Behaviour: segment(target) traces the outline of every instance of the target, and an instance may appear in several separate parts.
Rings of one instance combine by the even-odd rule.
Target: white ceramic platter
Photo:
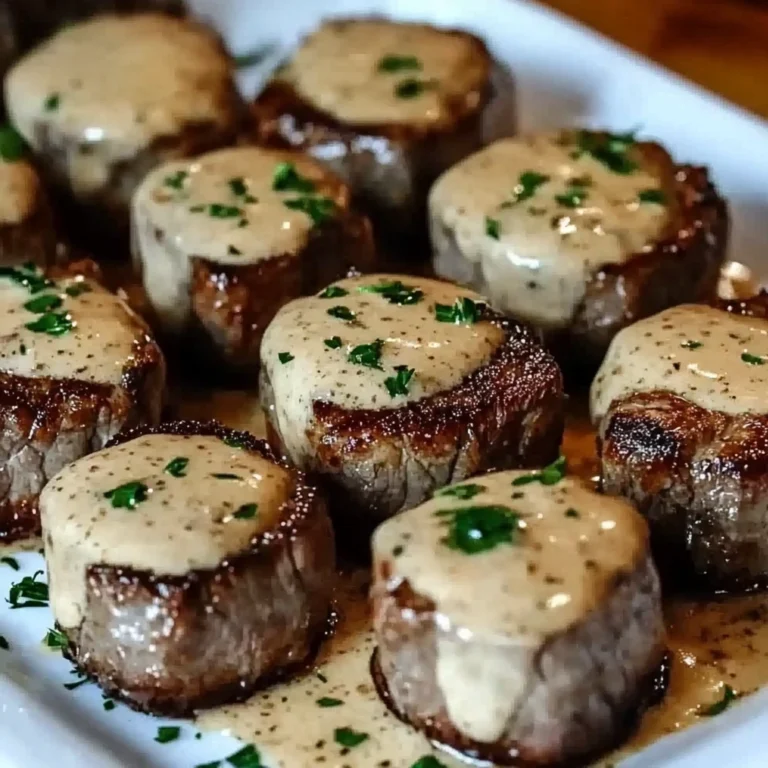
[[[579,123],[618,130],[640,126],[643,134],[661,139],[679,160],[708,164],[721,189],[731,202],[734,223],[730,256],[768,274],[768,125],[556,14],[522,0],[384,0],[191,0],[192,9],[218,27],[236,54],[264,45],[274,46],[265,64],[243,74],[243,86],[251,96],[264,72],[324,16],[375,13],[467,28],[484,37],[497,57],[509,65],[517,79],[521,127],[525,130]],[[207,733],[195,739],[196,727],[181,722],[181,738],[167,745],[154,742],[158,727],[172,723],[138,715],[120,704],[107,712],[98,689],[89,683],[69,692],[62,684],[76,680],[67,661],[43,648],[40,642],[53,619],[46,608],[11,610],[0,602],[0,633],[10,643],[10,651],[0,650],[0,768],[188,768],[225,757],[241,746],[233,738]],[[622,768],[755,768],[768,766],[768,690],[734,706],[721,716],[662,741],[624,763]],[[18,556],[19,573],[0,562],[0,601],[13,581],[44,567],[42,556],[28,552]]]

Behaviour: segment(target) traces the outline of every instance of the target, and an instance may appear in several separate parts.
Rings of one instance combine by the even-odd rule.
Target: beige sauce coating
[[[93,564],[124,566],[157,574],[182,576],[195,569],[216,569],[224,559],[245,552],[254,536],[273,527],[294,486],[290,472],[255,454],[227,444],[215,436],[148,435],[80,459],[59,472],[44,489],[39,500],[50,580],[51,607],[57,619],[64,628],[76,627],[82,617],[86,596],[86,569]],[[132,508],[118,507],[105,494],[125,484],[139,482],[146,486],[145,498]],[[169,464],[176,459],[188,460],[175,476],[169,470]]]
[[[10,162],[0,159],[0,225],[9,225],[20,224],[33,214],[39,204],[43,191],[37,174],[33,168],[27,161],[19,160]]]
[[[437,273],[459,278],[458,268],[466,275],[462,280],[487,293],[498,309],[548,329],[567,327],[585,293],[587,281],[603,265],[621,263],[652,245],[663,233],[670,217],[667,206],[654,202],[639,202],[639,192],[661,189],[661,178],[642,167],[628,174],[616,173],[588,153],[579,153],[574,141],[566,142],[553,133],[499,141],[459,163],[438,178],[429,195],[430,224]],[[574,202],[572,180],[581,180],[586,197],[572,207],[557,200],[557,195]],[[535,172],[548,180],[522,187],[521,176]],[[453,238],[460,253],[440,258],[451,250]],[[489,233],[489,220],[497,223],[497,234]],[[447,263],[460,258],[468,263],[459,267]]]
[[[314,184],[317,196],[330,197],[339,208],[348,206],[347,189],[337,183],[321,165],[298,153],[247,147],[212,152],[189,161],[171,162],[156,169],[146,177],[134,195],[132,213],[135,258],[140,261],[145,289],[151,303],[165,325],[175,329],[183,327],[190,314],[191,257],[233,266],[252,265],[262,260],[300,252],[306,245],[313,223],[308,213],[287,207],[286,203],[306,196],[295,190],[277,191],[273,189],[275,173],[283,163],[290,162],[302,178]],[[212,213],[211,204],[218,207]]]
[[[459,103],[470,109],[478,105],[489,76],[488,61],[471,38],[419,24],[395,23],[384,20],[358,20],[350,22],[327,22],[304,41],[286,67],[280,71],[279,78],[287,81],[307,100],[340,121],[356,124],[381,124],[404,123],[427,127],[449,122]],[[416,92],[397,95],[407,81],[417,81]]]
[[[5,78],[5,96],[12,122],[35,149],[44,149],[40,144],[41,126],[51,133],[54,143],[71,142],[69,175],[78,193],[87,193],[101,188],[108,179],[112,163],[131,159],[159,137],[175,136],[190,124],[221,125],[227,114],[221,107],[231,91],[231,63],[210,32],[192,23],[154,14],[104,15],[64,28],[20,60]],[[88,153],[76,151],[80,143],[92,145]]]
[[[117,385],[121,383],[124,372],[132,363],[136,344],[147,337],[144,325],[119,298],[92,281],[76,278],[61,279],[49,288],[33,293],[6,276],[0,276],[0,371],[19,376],[38,378],[73,379],[101,384]],[[28,329],[26,325],[40,321],[52,312],[32,311],[24,307],[29,301],[39,301],[42,296],[58,297],[63,303],[52,313],[65,316],[73,324],[71,329],[59,335]],[[68,290],[78,295],[69,295]]]
[[[348,409],[393,409],[452,388],[466,376],[487,362],[503,341],[504,331],[487,321],[465,324],[438,322],[435,315],[435,304],[450,306],[462,296],[477,302],[485,302],[478,294],[446,283],[403,275],[370,275],[339,281],[333,285],[345,293],[334,298],[310,297],[297,299],[282,308],[265,332],[261,348],[261,361],[273,388],[275,405],[273,414],[291,458],[299,463],[309,449],[305,433],[313,420],[313,402],[326,401]],[[392,304],[380,293],[366,292],[366,288],[381,286],[395,281],[424,293],[420,301],[410,304]],[[350,361],[358,346],[375,344],[381,342],[379,368]],[[406,394],[391,395],[385,381],[398,377],[397,365],[413,370]],[[352,321],[331,316],[339,307],[355,314]],[[280,363],[280,353],[292,354],[293,360]],[[326,342],[340,345],[332,349]]]
[[[681,305],[636,323],[621,331],[612,342],[591,389],[591,410],[593,421],[599,421],[614,401],[632,393],[665,390],[681,396],[702,407],[731,414],[768,412],[768,320],[734,315],[703,305]]]

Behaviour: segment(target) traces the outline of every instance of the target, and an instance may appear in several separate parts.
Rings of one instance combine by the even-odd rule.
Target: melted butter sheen
[[[135,345],[146,338],[146,330],[143,324],[120,299],[95,283],[85,281],[91,290],[72,297],[64,293],[66,287],[83,285],[78,279],[58,280],[55,287],[33,294],[5,277],[0,277],[0,371],[14,375],[35,378],[73,379],[102,384],[117,385],[121,383],[125,369],[132,365]],[[72,329],[58,336],[30,330],[24,326],[37,320],[42,315],[26,310],[23,305],[27,302],[45,295],[55,295],[63,298],[63,305],[54,312],[69,313],[74,324]]]
[[[359,124],[381,124],[406,123],[427,126],[448,122],[460,102],[469,110],[478,104],[489,75],[487,61],[472,38],[417,24],[394,23],[383,20],[363,20],[350,22],[327,22],[303,42],[288,65],[279,74],[280,79],[288,81],[301,95],[315,106],[341,121]],[[382,58],[393,55],[418,58],[419,68],[388,72],[378,71]],[[411,98],[400,97],[394,92],[399,83],[414,78],[430,84]]]
[[[12,225],[21,223],[33,213],[39,203],[42,192],[40,182],[36,173],[30,164],[22,160],[9,162],[0,159],[0,224]]]
[[[639,191],[660,189],[661,177],[642,168],[628,174],[615,173],[585,152],[574,159],[575,143],[563,143],[557,135],[548,134],[498,141],[454,166],[435,182],[429,197],[430,224],[438,273],[461,279],[487,294],[499,309],[546,328],[567,327],[584,295],[587,282],[602,265],[621,263],[649,246],[661,236],[670,218],[666,205],[638,202]],[[521,174],[531,172],[550,177],[531,196],[510,205]],[[584,203],[573,208],[558,203],[555,196],[567,193],[570,179],[590,179]],[[457,266],[441,261],[441,254],[451,250],[454,237],[459,254],[448,258],[466,260],[467,265]],[[486,232],[486,217],[499,221],[499,237],[495,239]]]
[[[306,433],[313,419],[313,403],[320,401],[334,403],[348,410],[397,408],[453,387],[469,374],[487,362],[503,341],[504,331],[489,322],[461,325],[436,321],[435,304],[453,305],[458,297],[467,297],[479,302],[484,301],[478,294],[446,283],[403,275],[370,275],[340,281],[334,284],[349,293],[337,298],[310,297],[298,299],[283,307],[266,330],[261,347],[261,361],[274,393],[274,415],[291,458],[299,462],[308,449]],[[393,305],[380,294],[361,292],[362,288],[396,280],[424,292],[423,300],[411,305]],[[348,361],[349,352],[359,345],[369,344],[382,340],[380,370]],[[396,375],[396,365],[414,369],[407,395],[390,396],[384,381]],[[330,316],[327,311],[339,305],[355,313],[355,322],[350,322]],[[331,349],[323,342],[336,336],[342,341],[339,348]],[[293,360],[284,364],[279,361],[280,352],[291,352]]]
[[[748,412],[767,413],[768,406],[768,320],[733,315],[711,307],[696,305],[683,305],[665,311],[622,330],[613,341],[591,389],[591,412],[594,421],[600,420],[614,401],[633,393],[660,390],[672,392],[702,407],[731,414]],[[744,353],[766,362],[751,363],[741,358]]]
[[[149,435],[89,456],[66,467],[45,488],[39,500],[50,580],[51,604],[56,618],[64,628],[77,626],[81,618],[86,594],[86,569],[93,564],[124,566],[157,574],[182,576],[195,569],[215,569],[226,559],[246,551],[253,537],[275,526],[285,501],[290,497],[293,485],[290,472],[255,454],[228,446],[216,437],[202,436]],[[147,499],[131,509],[113,507],[105,492],[135,480],[148,486]],[[163,470],[178,456],[189,460],[183,477],[175,477]],[[242,519],[235,516],[243,505],[257,504],[256,514]],[[215,478],[220,473],[234,475],[238,478]]]

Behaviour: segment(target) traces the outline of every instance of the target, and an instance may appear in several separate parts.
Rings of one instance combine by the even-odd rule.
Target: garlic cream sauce
[[[65,27],[21,59],[5,77],[5,97],[12,122],[34,149],[41,150],[41,135],[48,134],[55,145],[68,144],[69,177],[78,193],[96,192],[108,181],[113,163],[132,159],[157,138],[176,135],[189,125],[201,124],[220,125],[228,116],[222,105],[231,93],[232,64],[214,36],[200,25],[159,14],[103,15]],[[87,145],[88,152],[80,152],[80,145]]]
[[[86,596],[86,570],[92,564],[123,566],[158,574],[182,576],[195,569],[214,569],[229,557],[246,552],[255,536],[273,527],[293,489],[291,473],[256,454],[231,446],[214,436],[148,435],[88,456],[66,467],[44,488],[39,502],[49,575],[51,604],[55,617],[64,628],[74,628],[82,618]],[[144,485],[143,493],[129,487],[116,497],[115,490],[135,482]],[[134,497],[134,506],[115,506],[124,502],[126,494]]]
[[[567,327],[585,293],[587,282],[601,266],[621,263],[652,246],[664,233],[670,218],[661,176],[656,170],[638,165],[630,172],[618,172],[579,147],[575,134],[547,134],[500,140],[452,167],[437,180],[429,195],[430,226],[437,273],[468,284],[487,295],[500,310],[548,329]]]
[[[409,124],[426,128],[450,123],[456,112],[468,112],[479,104],[489,77],[489,60],[483,48],[470,36],[419,24],[396,23],[380,19],[347,21],[329,21],[304,40],[287,65],[279,71],[277,78],[290,83],[300,95],[314,106],[340,121],[359,125],[372,124]]]
[[[37,378],[73,379],[101,384],[117,385],[121,383],[124,372],[132,363],[136,344],[146,338],[145,326],[120,299],[92,281],[78,277],[59,279],[48,287],[34,293],[8,276],[0,275],[0,371],[18,376]]]
[[[591,387],[591,411],[595,423],[603,417],[613,401],[633,393],[660,390],[671,392],[687,399],[701,407],[730,414],[768,412],[768,320],[736,315],[702,305],[681,305],[640,321],[621,331],[612,342],[605,359]]]
[[[315,297],[300,298],[283,307],[267,328],[261,345],[261,362],[274,395],[273,417],[292,459],[299,462],[308,449],[306,433],[313,420],[313,403],[324,400],[349,410],[398,408],[456,386],[463,378],[487,362],[504,340],[504,331],[488,321],[442,322],[437,319],[438,304],[450,314],[458,300],[467,299],[475,309],[486,301],[476,293],[446,283],[405,275],[371,275],[341,280]],[[382,290],[400,282],[404,304],[390,301]],[[398,384],[398,373],[402,386],[393,394],[388,386]],[[402,384],[405,372],[413,371],[406,383]]]

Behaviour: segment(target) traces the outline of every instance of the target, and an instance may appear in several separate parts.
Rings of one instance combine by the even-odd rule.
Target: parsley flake
[[[424,293],[420,289],[405,285],[401,281],[397,280],[392,281],[382,280],[378,284],[362,286],[357,289],[362,293],[372,293],[379,294],[392,304],[401,305],[410,305],[415,304],[423,299]]]
[[[0,557],[0,562],[7,565],[17,572],[20,568],[18,561],[13,557],[8,556]]]
[[[56,93],[52,93],[45,99],[44,104],[44,110],[48,112],[52,111],[56,111],[60,106],[61,100],[60,94]]]
[[[362,344],[355,347],[348,353],[348,361],[354,364],[360,365],[380,370],[383,370],[380,361],[383,341],[377,338],[373,343],[367,344]]]
[[[476,554],[491,550],[502,544],[513,544],[519,528],[519,516],[517,512],[501,505],[488,505],[484,506],[470,506],[438,511],[435,515],[446,519],[442,522],[449,524],[449,532],[441,542],[452,549],[461,551],[469,555]]]
[[[588,196],[587,190],[582,186],[573,184],[567,187],[564,193],[555,195],[555,199],[558,204],[570,208],[576,208],[582,205]]]
[[[422,69],[422,65],[420,61],[416,56],[410,55],[405,55],[389,54],[384,56],[379,60],[377,68],[379,72],[395,73],[403,71],[418,71]]]
[[[588,131],[579,131],[577,139],[579,150],[590,155],[615,173],[625,175],[629,174],[638,169],[637,164],[627,156],[635,142],[634,132],[622,134],[599,134]]]
[[[0,277],[5,277],[22,286],[28,289],[31,294],[35,294],[47,288],[53,287],[54,283],[43,275],[42,271],[32,263],[16,267],[12,267],[0,266]]]
[[[739,694],[735,693],[731,685],[725,684],[723,690],[723,694],[720,700],[700,711],[700,716],[709,717],[717,716],[727,709],[733,701],[739,698]]]
[[[157,732],[157,734],[154,739],[155,742],[162,744],[168,743],[176,740],[180,737],[181,729],[179,726],[159,726]]]
[[[408,395],[410,382],[416,370],[403,365],[395,366],[396,375],[393,377],[387,377],[384,383],[391,397],[402,396]]]
[[[65,293],[69,296],[73,298],[92,291],[92,287],[87,283],[83,281],[79,281],[70,285],[65,288]]]
[[[132,510],[136,508],[138,504],[144,501],[148,498],[149,487],[140,481],[132,481],[119,486],[104,493],[104,497],[110,500],[113,508],[122,508]]]
[[[327,314],[335,318],[347,321],[353,321],[355,318],[355,313],[345,306],[339,305],[340,306],[335,306],[327,310]]]
[[[43,641],[45,645],[49,648],[62,650],[68,648],[69,642],[67,635],[57,629],[53,628],[48,630]]]
[[[274,50],[274,46],[270,44],[262,45],[256,48],[243,54],[234,56],[233,59],[236,68],[248,68],[260,63]]]
[[[409,78],[402,81],[395,86],[394,91],[395,95],[399,98],[408,99],[417,97],[426,90],[435,86],[431,81],[419,80],[415,78]]]
[[[521,173],[518,179],[518,183],[513,190],[513,199],[509,201],[509,205],[514,205],[529,199],[534,196],[539,187],[550,181],[550,176],[541,174],[534,171],[526,171]]]
[[[485,234],[495,240],[499,240],[500,236],[500,220],[485,216]]]
[[[229,436],[223,438],[222,441],[227,445],[234,448],[241,449],[245,449],[245,444],[242,439],[238,437]]]
[[[324,342],[325,346],[331,349],[339,349],[342,345],[342,341],[339,336],[335,336],[329,339],[325,339]]]
[[[466,297],[462,297],[456,299],[453,305],[435,304],[435,317],[438,322],[444,322],[456,324],[464,324],[471,325],[478,321],[485,305]]]
[[[239,207],[213,203],[213,204],[208,205],[208,214],[214,218],[231,218],[243,216],[243,212]]]
[[[353,748],[359,745],[368,739],[369,735],[366,733],[356,731],[348,727],[343,727],[334,729],[334,739],[337,743],[346,748]]]
[[[477,484],[464,484],[443,489],[437,492],[434,496],[445,497],[451,497],[464,500],[468,500],[471,499],[478,494],[486,490],[485,486]]]
[[[19,133],[10,124],[6,124],[0,127],[0,157],[7,162],[13,162],[22,158],[26,151],[26,143]]]
[[[315,184],[310,180],[302,176],[296,169],[295,165],[290,162],[281,162],[276,167],[273,173],[272,189],[276,191],[293,191],[303,193],[312,193],[315,189]]]
[[[227,251],[229,255],[242,255],[242,251],[236,247],[230,244],[228,247]]]
[[[336,298],[346,296],[349,292],[345,289],[339,286],[331,285],[326,288],[320,293],[318,295],[319,298]]]
[[[743,352],[741,356],[742,361],[752,365],[765,365],[766,361],[764,357],[751,354],[747,352]]]
[[[230,480],[241,480],[242,478],[236,474],[228,473],[212,473],[211,476],[217,479]]]
[[[45,333],[52,336],[60,336],[72,330],[74,324],[69,313],[65,312],[58,313],[54,312],[46,312],[32,322],[25,324],[25,328],[34,332]]]
[[[681,343],[680,346],[686,349],[690,350],[694,350],[699,348],[703,346],[703,343],[695,340],[688,340]]]
[[[105,699],[103,702],[103,709],[106,711],[111,711],[116,708],[114,707],[116,706],[115,702],[111,699]]]
[[[663,206],[666,202],[666,197],[662,190],[656,189],[646,189],[640,191],[638,194],[638,200],[642,203],[655,203]]]
[[[230,189],[234,195],[240,197],[245,196],[248,192],[248,188],[243,177],[237,177],[229,180],[228,185]]]
[[[71,683],[67,683],[63,684],[64,688],[70,691],[72,691],[90,682],[89,677],[82,677],[76,681]],[[78,670],[72,670],[73,673],[78,673]]]
[[[10,645],[6,638],[2,635],[0,635],[0,649],[7,651],[10,651]]]
[[[410,768],[447,768],[447,766],[432,755],[427,755],[422,757],[413,764]]]
[[[285,200],[284,204],[288,209],[300,211],[309,216],[314,225],[320,225],[332,217],[336,211],[336,204],[330,197],[314,196],[306,196],[300,198]]]
[[[520,486],[535,482],[539,482],[546,486],[554,485],[564,478],[567,470],[566,458],[562,456],[543,469],[518,477],[512,481],[512,486]]]
[[[26,576],[19,581],[11,584],[7,601],[12,609],[39,607],[48,607],[49,593],[47,582],[37,581],[38,576],[42,575],[44,571],[36,571],[32,577]]]
[[[325,708],[337,707],[343,705],[344,703],[342,700],[334,698],[328,697],[322,697],[316,701],[318,706]]]
[[[185,182],[189,175],[187,171],[183,170],[180,170],[168,176],[164,180],[164,185],[180,191],[183,187]]]
[[[233,517],[236,519],[251,519],[255,517],[259,506],[255,503],[248,503],[241,506],[234,512]]]
[[[282,364],[286,364],[291,361],[295,359],[293,355],[289,352],[279,352],[278,355],[279,362]]]
[[[233,768],[262,768],[261,756],[255,746],[251,745],[247,746],[229,756],[226,759]]]
[[[573,508],[568,508],[565,513],[565,516],[571,518],[578,518],[581,516],[580,515],[579,511]]]
[[[186,469],[190,460],[185,457],[176,457],[169,462],[165,467],[163,471],[168,474],[177,478],[184,477],[186,474]]]

